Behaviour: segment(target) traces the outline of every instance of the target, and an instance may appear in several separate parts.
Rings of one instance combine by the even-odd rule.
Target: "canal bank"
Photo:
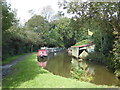
[[[54,75],[47,70],[40,68],[37,64],[37,57],[36,59],[37,53],[33,54],[26,58],[20,62],[18,62],[14,67],[13,65],[12,70],[10,74],[4,78],[2,84],[2,88],[119,88],[114,86],[100,85],[96,85],[88,82],[84,82],[78,81],[77,80],[68,78],[62,77],[58,75]],[[16,73],[14,73],[14,69],[16,69]],[[62,55],[64,55],[63,53]]]

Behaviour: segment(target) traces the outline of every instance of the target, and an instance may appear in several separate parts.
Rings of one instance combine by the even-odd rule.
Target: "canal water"
[[[69,54],[65,51],[63,51],[56,53],[52,53],[50,54],[48,59],[46,68],[44,68],[56,75],[59,75],[64,77],[71,78],[70,69],[71,71],[72,64],[71,62],[74,58],[68,55]],[[83,63],[86,63],[88,67],[90,72],[93,73],[93,78],[94,78],[92,82],[93,83],[97,84],[98,85],[116,85],[120,84],[120,82],[114,74],[104,66],[96,64],[92,62],[83,61],[85,62]]]

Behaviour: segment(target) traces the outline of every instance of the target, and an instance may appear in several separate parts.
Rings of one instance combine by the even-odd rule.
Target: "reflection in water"
[[[87,63],[89,67],[89,71],[93,73],[94,73],[94,79],[93,83],[100,85],[118,85],[120,83],[117,77],[110,71],[104,66],[103,66],[96,64],[94,64],[89,62]]]
[[[49,58],[45,57],[39,57],[37,58],[38,64],[40,67],[45,68],[47,64],[47,59]]]
[[[42,61],[38,61],[38,65],[41,67],[45,68],[47,64],[47,61],[41,62]]]
[[[71,61],[71,57],[68,56],[66,52],[62,51],[63,52],[59,52],[55,54],[55,56],[49,59],[47,64],[46,69],[55,74],[58,75],[66,77],[70,77]]]
[[[109,70],[104,66],[97,64],[93,63],[95,62],[90,62],[86,60],[87,61],[84,60],[81,62],[80,63],[81,66],[85,66],[85,68],[87,64],[87,72],[91,75],[93,76],[93,80],[90,82],[100,85],[118,85],[120,82],[116,76]],[[74,66],[79,65],[79,60],[74,58],[73,57],[71,62],[73,63],[73,62],[75,63],[71,65],[73,66],[74,64]]]
[[[70,78],[71,76],[70,71],[72,66],[72,62],[71,64],[73,58],[66,53],[68,52],[63,51],[61,52],[59,52],[55,54],[53,53],[50,54],[52,55],[49,55],[47,63],[46,69],[54,74]],[[116,85],[120,83],[117,79],[117,77],[104,66],[99,65],[92,62],[84,61],[79,63],[83,64],[83,63],[87,65],[88,69],[87,69],[89,73],[91,73],[94,77],[93,76],[94,80],[92,82],[99,85]],[[78,64],[77,60],[73,60],[77,63],[74,65],[78,65]]]

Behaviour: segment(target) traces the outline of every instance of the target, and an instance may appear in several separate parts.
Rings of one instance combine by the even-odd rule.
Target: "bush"
[[[116,76],[120,79],[120,69],[118,69],[116,70],[115,71]]]
[[[107,59],[104,54],[103,54],[99,52],[92,52],[94,53],[89,53],[87,57],[85,58],[88,59],[91,61],[99,62],[105,64],[106,64],[107,60]]]
[[[88,66],[87,65],[82,63],[81,61],[78,66],[74,66],[72,67],[71,72],[72,78],[82,81],[84,81],[89,82],[93,80],[93,76],[89,73],[87,69],[89,68],[87,68]]]

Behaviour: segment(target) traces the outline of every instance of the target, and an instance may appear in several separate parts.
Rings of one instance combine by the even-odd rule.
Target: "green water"
[[[66,52],[63,51],[63,52],[58,53],[54,54],[54,53],[50,56],[54,56],[48,60],[46,68],[48,70],[54,74],[59,75],[65,77],[70,77],[71,75],[70,76],[71,64],[71,60],[72,60],[70,56],[68,56]]]
[[[71,76],[70,72],[72,65],[71,61],[75,58],[72,58],[72,57],[68,55],[66,51],[61,51],[63,52],[55,53],[51,53],[50,58],[48,60],[47,64],[46,69],[56,75],[58,75],[69,78],[71,77]],[[96,84],[99,85],[118,85],[120,82],[114,74],[104,66],[96,64],[92,62],[85,61],[82,63],[86,63],[88,66],[88,68],[89,72],[93,74],[94,80],[91,82]]]

